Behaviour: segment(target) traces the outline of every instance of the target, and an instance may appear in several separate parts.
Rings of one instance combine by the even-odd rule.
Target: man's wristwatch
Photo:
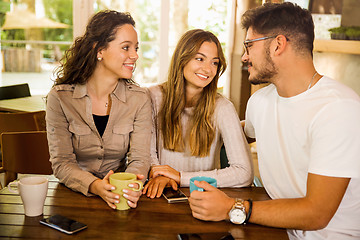
[[[229,213],[229,217],[231,222],[235,224],[246,224],[248,221],[250,217],[252,209],[252,200],[250,199],[248,200],[250,205],[249,210],[247,215],[246,212],[243,199],[236,198],[234,206],[232,208]]]

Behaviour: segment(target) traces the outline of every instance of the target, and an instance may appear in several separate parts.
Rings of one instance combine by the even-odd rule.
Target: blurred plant
[[[331,33],[345,33],[346,29],[346,27],[334,27],[336,28],[331,28],[327,30]]]
[[[73,18],[72,13],[73,15],[72,7],[73,3],[71,2],[74,0],[47,0],[43,1],[45,12],[46,17],[55,21],[67,24],[71,26],[71,27],[63,29],[44,29],[44,40],[51,41],[73,41]],[[65,45],[60,45],[60,49],[63,51],[70,47]],[[54,46],[48,45],[47,49],[52,49]]]
[[[347,38],[345,33],[346,31],[346,27],[334,27],[336,28],[331,28],[327,30],[331,33],[331,39],[347,40],[345,39]]]
[[[360,27],[348,27],[345,32],[346,36],[351,40],[360,40]]]
[[[227,17],[227,1],[221,0],[216,0],[218,1],[213,1],[211,5],[208,9],[208,14],[207,14],[205,19],[204,20],[204,24],[206,25],[205,30],[210,31],[212,31],[215,35],[219,36],[226,32],[226,23],[225,21]]]
[[[10,3],[8,1],[0,0],[0,27],[4,24],[5,20],[5,18],[6,12],[10,10]]]
[[[206,14],[200,14],[196,17],[195,21],[189,19],[189,29],[196,28],[202,28],[213,33],[218,37],[220,41],[224,51],[226,51],[227,29],[226,18],[227,20],[227,4],[228,0],[212,0],[209,6],[204,0],[204,8],[207,4]]]
[[[159,55],[159,49],[157,44],[152,44],[151,42],[159,42],[158,36],[160,36],[159,31],[160,19],[159,15],[160,9],[154,6],[154,4],[152,1],[144,0],[138,0],[137,13],[134,17],[136,21],[136,27],[140,35],[141,58],[139,70],[137,73],[144,78],[146,76],[145,82],[157,82],[157,59]],[[148,72],[153,72],[148,70],[153,68],[156,74],[152,76],[149,76]],[[150,42],[150,43],[146,44],[146,42]]]
[[[328,30],[331,34],[331,38],[334,39],[342,39],[356,40],[360,40],[360,27],[356,27],[355,26],[351,27],[340,27],[332,28]]]
[[[348,27],[345,32],[347,36],[360,36],[360,27]]]
[[[1,39],[6,40],[15,40],[13,39],[20,40],[24,40],[25,38],[25,33],[23,29],[13,29],[15,30],[11,30],[1,31]],[[9,1],[0,0],[0,26],[2,26],[4,24],[5,20],[6,12],[10,11],[10,5]],[[18,47],[23,47],[26,45],[22,44],[10,44],[11,47],[15,46]]]

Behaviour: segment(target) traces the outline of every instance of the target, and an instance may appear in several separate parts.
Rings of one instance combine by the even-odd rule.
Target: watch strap
[[[244,222],[244,224],[248,223],[249,220],[251,216],[252,211],[253,203],[252,199],[248,199],[247,201],[249,202],[249,207],[248,212],[246,218]]]
[[[235,201],[235,203],[233,207],[234,208],[240,209],[245,211],[244,200],[239,198],[236,198]]]

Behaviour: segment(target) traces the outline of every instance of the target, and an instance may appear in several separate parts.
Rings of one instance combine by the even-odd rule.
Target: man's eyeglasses
[[[246,40],[243,42],[246,54],[249,55],[249,49],[248,51],[249,44],[257,41],[267,40],[268,39],[274,38],[277,36],[266,36],[268,37],[264,37],[248,40]]]

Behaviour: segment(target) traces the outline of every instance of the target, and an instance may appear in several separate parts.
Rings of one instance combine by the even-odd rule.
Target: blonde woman
[[[198,29],[187,31],[179,40],[171,61],[167,82],[149,89],[152,101],[154,127],[152,145],[152,164],[149,181],[142,192],[150,198],[160,197],[165,186],[172,186],[175,190],[179,186],[189,186],[190,178],[196,176],[206,176],[215,178],[219,187],[239,187],[251,185],[253,175],[253,170],[248,146],[241,127],[240,121],[232,103],[217,92],[217,85],[219,77],[226,69],[226,64],[220,43],[216,36],[210,32]],[[220,149],[224,143],[230,166],[224,169],[220,169]]]

